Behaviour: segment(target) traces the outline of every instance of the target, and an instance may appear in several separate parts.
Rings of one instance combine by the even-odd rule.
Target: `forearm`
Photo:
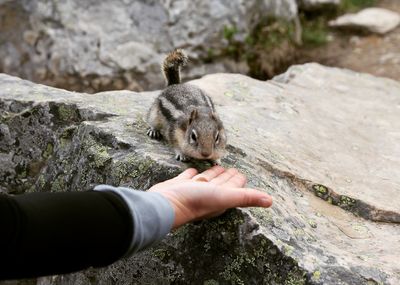
[[[0,262],[0,275],[2,279],[31,277],[43,275],[71,272],[92,266],[104,266],[113,262],[124,255],[130,244],[133,228],[127,207],[122,200],[116,194],[107,192],[101,193],[90,191],[88,192],[51,193],[35,193],[9,197],[2,195],[0,199],[0,227],[2,231],[0,238],[1,255]]]
[[[169,204],[165,199],[160,201],[165,206],[163,211],[158,209],[156,200],[162,197],[153,197],[153,194],[125,188],[120,189],[109,186],[100,186],[104,191],[72,192],[64,193],[37,193],[14,196],[0,195],[0,226],[2,233],[0,237],[0,279],[26,278],[52,274],[60,274],[84,269],[90,266],[104,266],[112,263],[120,258],[150,245],[164,236],[172,228],[168,221],[165,226],[151,220],[158,219],[158,215],[168,215],[170,220],[172,208],[168,209]],[[128,197],[131,192],[134,197]],[[153,229],[158,226],[163,229]]]

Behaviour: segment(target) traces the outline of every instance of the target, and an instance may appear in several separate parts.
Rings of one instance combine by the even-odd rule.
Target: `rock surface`
[[[147,90],[164,87],[164,80],[160,72],[160,64],[165,54],[175,48],[186,48],[191,57],[192,63],[187,71],[187,77],[193,78],[212,72],[245,70],[247,68],[228,60],[217,60],[213,63],[204,64],[203,59],[215,56],[228,45],[224,29],[234,31],[235,40],[243,41],[251,28],[263,17],[271,16],[290,19],[297,13],[297,5],[295,0],[274,0],[252,1],[238,0],[188,1],[180,0],[164,1],[160,0],[150,1],[116,0],[109,1],[77,0],[66,1],[30,0],[0,1],[0,72],[17,75],[30,80],[64,88],[88,91],[118,89]],[[202,64],[195,64],[201,60]]]
[[[299,4],[299,7],[303,10],[314,10],[329,7],[336,7],[340,5],[341,1],[342,0],[298,0]]]
[[[399,246],[400,226],[400,150],[398,142],[400,138],[400,82],[313,64],[291,67],[286,73],[265,83],[240,75],[214,74],[192,82],[205,90],[213,97],[228,132],[228,153],[222,162],[225,167],[237,167],[249,177],[249,185],[263,189],[274,196],[274,206],[269,209],[242,209],[232,210],[220,218],[186,226],[172,233],[157,247],[102,269],[92,269],[74,274],[39,279],[38,284],[260,284],[400,284]],[[152,184],[175,175],[189,165],[176,162],[168,145],[147,138],[143,116],[158,92],[135,93],[128,91],[103,92],[92,95],[75,93],[35,84],[6,75],[0,75],[0,189],[5,192],[48,191],[84,191],[99,183],[130,186],[139,189],[146,189]]]
[[[379,34],[384,34],[396,28],[400,23],[400,14],[383,8],[367,8],[355,14],[347,14],[329,22],[329,24],[331,27],[360,29]]]

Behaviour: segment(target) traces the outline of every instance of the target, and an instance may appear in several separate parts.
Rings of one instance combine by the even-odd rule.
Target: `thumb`
[[[269,195],[261,191],[249,188],[233,188],[229,187],[229,188],[222,187],[217,190],[222,200],[221,202],[228,208],[241,207],[270,207],[272,204],[272,197]]]

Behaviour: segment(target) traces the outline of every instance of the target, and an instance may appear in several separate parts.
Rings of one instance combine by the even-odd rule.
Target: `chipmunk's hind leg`
[[[161,130],[163,126],[163,117],[159,110],[159,100],[156,100],[151,107],[147,115],[146,121],[150,127],[147,131],[147,135],[151,138],[153,139],[160,140],[163,138],[161,131]]]

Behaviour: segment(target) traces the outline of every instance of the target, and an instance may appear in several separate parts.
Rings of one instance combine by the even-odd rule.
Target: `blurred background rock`
[[[184,80],[201,77],[206,74],[218,72],[237,72],[264,80],[283,72],[293,64],[314,61],[329,65],[344,67],[399,79],[398,63],[400,58],[396,45],[399,40],[400,33],[395,31],[386,36],[350,32],[327,27],[328,21],[348,12],[354,12],[369,6],[384,6],[396,11],[400,10],[400,2],[395,0],[266,0],[262,1],[228,0],[200,1],[161,0],[145,1],[119,0],[104,1],[86,0],[52,1],[44,0],[0,0],[0,71],[39,83],[75,91],[92,92],[119,89],[127,89],[138,91],[159,89],[165,85],[160,70],[160,63],[165,53],[175,48],[185,48],[193,61],[184,71]]]

